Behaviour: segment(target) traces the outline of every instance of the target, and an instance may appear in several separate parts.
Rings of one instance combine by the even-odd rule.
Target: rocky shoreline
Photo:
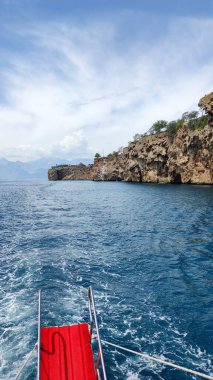
[[[81,164],[73,166],[60,166],[49,169],[48,176],[48,180],[83,180],[106,181],[119,181],[136,182],[159,183],[208,184],[213,184],[213,127],[207,126],[202,130],[191,128],[184,126],[178,130],[173,142],[165,132],[155,135],[144,136],[141,140],[130,143],[128,147],[124,148],[122,153],[115,157],[103,157],[95,159],[94,164],[87,166]]]
[[[48,171],[48,180],[83,180],[106,181],[144,182],[151,183],[173,183],[196,184],[213,184],[213,92],[201,98],[198,105],[206,113],[208,126],[200,128],[200,124],[196,125],[196,119],[191,123],[180,120],[181,124],[175,123],[175,133],[171,133],[168,128],[163,132],[142,136],[141,134],[137,140],[131,143],[118,154],[117,152],[106,157],[101,157],[97,154],[93,165],[86,166],[82,164],[73,166],[64,165],[53,167]]]

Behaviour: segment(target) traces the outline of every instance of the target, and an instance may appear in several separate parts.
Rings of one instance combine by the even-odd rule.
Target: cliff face
[[[213,92],[211,92],[200,99],[198,105],[208,116],[208,122],[210,126],[213,126]]]
[[[71,166],[66,165],[68,166],[55,167],[51,169],[48,170],[48,179],[51,180],[92,180],[93,178],[91,168],[91,166],[79,165],[69,165]]]
[[[138,166],[135,168],[144,182],[182,183],[213,183],[213,169],[212,165],[213,159],[213,138],[212,129],[208,127],[201,131],[193,131],[186,127],[182,127],[178,132],[173,142],[170,142],[168,136],[162,133],[157,139],[156,136],[152,136],[138,144],[133,148],[132,152],[135,157],[132,161],[138,161]],[[131,179],[131,169],[128,177]],[[139,153],[137,158],[137,152]]]
[[[209,126],[200,131],[187,127],[183,127],[179,129],[176,136],[171,142],[166,133],[155,135],[146,136],[141,140],[131,144],[117,157],[96,159],[93,165],[88,167],[82,166],[72,166],[50,169],[47,177],[51,180],[94,180],[119,181],[165,183],[183,183],[206,184],[213,184],[213,128]]]

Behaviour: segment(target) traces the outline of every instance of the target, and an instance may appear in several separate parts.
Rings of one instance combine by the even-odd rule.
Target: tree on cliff
[[[113,151],[113,152],[108,154],[107,156],[108,158],[117,157],[119,156],[119,152],[117,151]]]
[[[194,119],[198,118],[199,112],[197,111],[193,111],[189,112],[185,112],[182,114],[182,118],[183,120],[188,122],[189,121],[193,119]]]
[[[133,137],[133,141],[135,142],[139,141],[143,138],[143,134],[136,133]]]
[[[102,158],[100,157],[102,156],[98,153],[96,153],[94,157],[96,159]]]
[[[149,131],[150,131],[151,134],[157,134],[165,130],[166,130],[167,126],[168,126],[168,122],[164,120],[159,120],[155,122],[152,126]]]
[[[170,121],[167,126],[167,131],[170,141],[173,141],[179,128],[181,128],[183,124],[183,119],[177,119],[179,120]]]

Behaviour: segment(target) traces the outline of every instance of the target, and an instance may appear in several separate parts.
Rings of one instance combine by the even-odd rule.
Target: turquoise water
[[[14,378],[19,368],[36,341],[37,331],[37,291],[41,288],[43,293],[42,320],[43,325],[65,324],[88,320],[87,289],[89,285],[93,286],[100,325],[101,336],[107,340],[130,348],[173,361],[181,365],[207,373],[213,373],[212,357],[213,277],[213,186],[160,185],[102,182],[45,182],[0,182],[0,233],[1,255],[0,278],[1,293],[0,306],[0,337],[2,372],[1,378],[7,380]],[[156,364],[104,347],[104,353],[108,379],[148,379],[192,379],[193,376]],[[26,380],[36,379],[36,355],[21,379]]]

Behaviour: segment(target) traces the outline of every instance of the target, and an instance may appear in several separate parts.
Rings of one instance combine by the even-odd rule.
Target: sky
[[[213,55],[212,51],[213,31],[213,0],[207,0],[23,0],[0,0],[0,156],[12,161],[20,160],[25,162],[46,157],[57,157],[68,160],[85,157],[92,158],[96,152],[105,155],[122,146],[127,146],[135,134],[146,132],[156,120],[164,119],[169,121],[181,117],[183,112],[195,109],[200,98],[213,90]]]

